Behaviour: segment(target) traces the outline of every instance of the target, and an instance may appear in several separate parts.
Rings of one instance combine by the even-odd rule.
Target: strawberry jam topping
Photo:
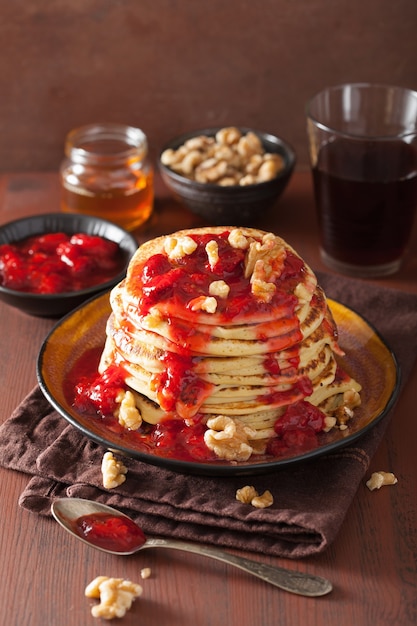
[[[7,288],[28,293],[51,294],[78,291],[108,281],[120,272],[124,266],[124,259],[118,244],[98,236],[80,233],[71,236],[58,232],[37,236],[33,236],[11,244],[0,245],[0,285]]]
[[[214,386],[207,383],[197,376],[193,369],[193,359],[189,357],[183,356],[177,354],[166,352],[161,359],[164,365],[164,371],[160,374],[155,376],[153,381],[157,388],[158,401],[161,408],[168,412],[172,412],[176,411],[182,418],[187,419],[194,416],[203,402],[205,398],[209,396]]]
[[[323,430],[325,423],[325,414],[309,402],[304,400],[300,400],[289,406],[281,417],[276,420],[274,427],[277,437],[270,440],[267,446],[267,452],[273,456],[277,457],[286,455],[290,452],[305,452],[313,449],[318,446],[318,439],[317,434]]]
[[[75,386],[75,405],[80,412],[85,413],[96,413],[100,415],[112,415],[118,407],[116,399],[120,392],[127,389],[125,382],[125,374],[122,368],[117,366],[111,365],[100,375],[93,376],[86,374],[79,379]]]
[[[252,317],[254,321],[264,314],[269,318],[271,310],[283,311],[287,318],[294,318],[294,311],[298,301],[292,292],[303,277],[304,267],[303,261],[290,251],[287,251],[281,275],[275,282],[277,288],[271,303],[265,303],[252,295],[250,277],[245,277],[244,264],[247,250],[233,248],[228,242],[229,231],[220,234],[190,235],[197,244],[195,251],[172,261],[165,254],[156,254],[144,262],[135,266],[133,271],[127,278],[126,287],[138,301],[138,311],[142,316],[147,314],[156,303],[159,310],[168,317],[185,319],[187,310],[189,318],[195,320],[199,317],[199,313],[193,313],[188,306],[190,302],[199,296],[208,296],[210,284],[215,281],[223,281],[231,288],[227,298],[217,298],[217,309],[212,318],[217,323],[237,322]],[[218,260],[212,267],[209,263],[205,245],[214,240],[218,247]]]

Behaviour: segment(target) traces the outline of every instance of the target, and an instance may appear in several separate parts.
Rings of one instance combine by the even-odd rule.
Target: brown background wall
[[[87,123],[106,120],[137,125],[147,133],[154,158],[165,141],[183,131],[213,125],[241,124],[277,133],[292,143],[298,154],[298,167],[307,166],[304,113],[305,101],[325,85],[349,81],[365,81],[394,83],[417,89],[417,0],[0,0],[0,171],[27,170],[56,170],[62,158],[64,137],[70,128]]]

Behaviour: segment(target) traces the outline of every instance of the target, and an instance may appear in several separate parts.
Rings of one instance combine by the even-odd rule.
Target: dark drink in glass
[[[403,255],[412,226],[417,205],[417,147],[400,140],[357,141],[349,138],[335,138],[322,145],[319,151],[316,165],[312,168],[318,218],[320,227],[322,252],[325,258],[329,257],[336,262],[356,266],[386,266],[388,274],[391,263],[395,265]]]
[[[312,97],[307,106],[307,130],[320,236],[321,256],[325,264],[334,270],[355,276],[372,278],[393,274],[400,268],[411,233],[417,206],[417,92],[398,86],[367,83],[348,83],[325,88]]]

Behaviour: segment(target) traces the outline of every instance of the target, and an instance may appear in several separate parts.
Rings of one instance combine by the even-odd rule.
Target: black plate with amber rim
[[[83,304],[57,323],[45,339],[38,358],[37,375],[41,390],[57,412],[86,436],[105,447],[144,462],[179,472],[215,476],[248,475],[266,473],[287,465],[301,462],[318,457],[351,443],[376,425],[392,407],[398,395],[400,376],[399,368],[394,354],[374,328],[357,313],[336,301],[328,300],[339,331],[339,342],[346,355],[340,359],[341,367],[362,384],[361,398],[362,402],[348,428],[344,431],[334,429],[323,437],[314,449],[273,458],[259,457],[256,461],[238,462],[194,462],[160,456],[152,452],[141,450],[134,446],[127,436],[110,430],[103,420],[81,414],[74,409],[67,397],[68,373],[87,352],[99,354],[104,345],[106,323],[110,312],[109,291]]]

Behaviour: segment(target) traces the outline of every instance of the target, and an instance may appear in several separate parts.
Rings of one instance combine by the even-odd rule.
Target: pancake
[[[183,420],[188,427],[198,422],[206,425],[204,441],[217,458],[240,461],[268,450],[269,441],[277,437],[289,407],[296,407],[301,416],[310,404],[323,416],[321,428],[338,427],[337,416],[349,415],[360,402],[360,385],[339,369],[336,356],[343,354],[338,345],[337,329],[324,294],[313,272],[289,244],[276,235],[251,228],[208,227],[181,231],[146,242],[136,252],[129,265],[126,277],[111,291],[110,302],[112,310],[106,329],[106,342],[98,369],[102,374],[113,365],[123,370],[126,387],[132,392],[138,415],[137,423],[159,424],[168,420]]]

